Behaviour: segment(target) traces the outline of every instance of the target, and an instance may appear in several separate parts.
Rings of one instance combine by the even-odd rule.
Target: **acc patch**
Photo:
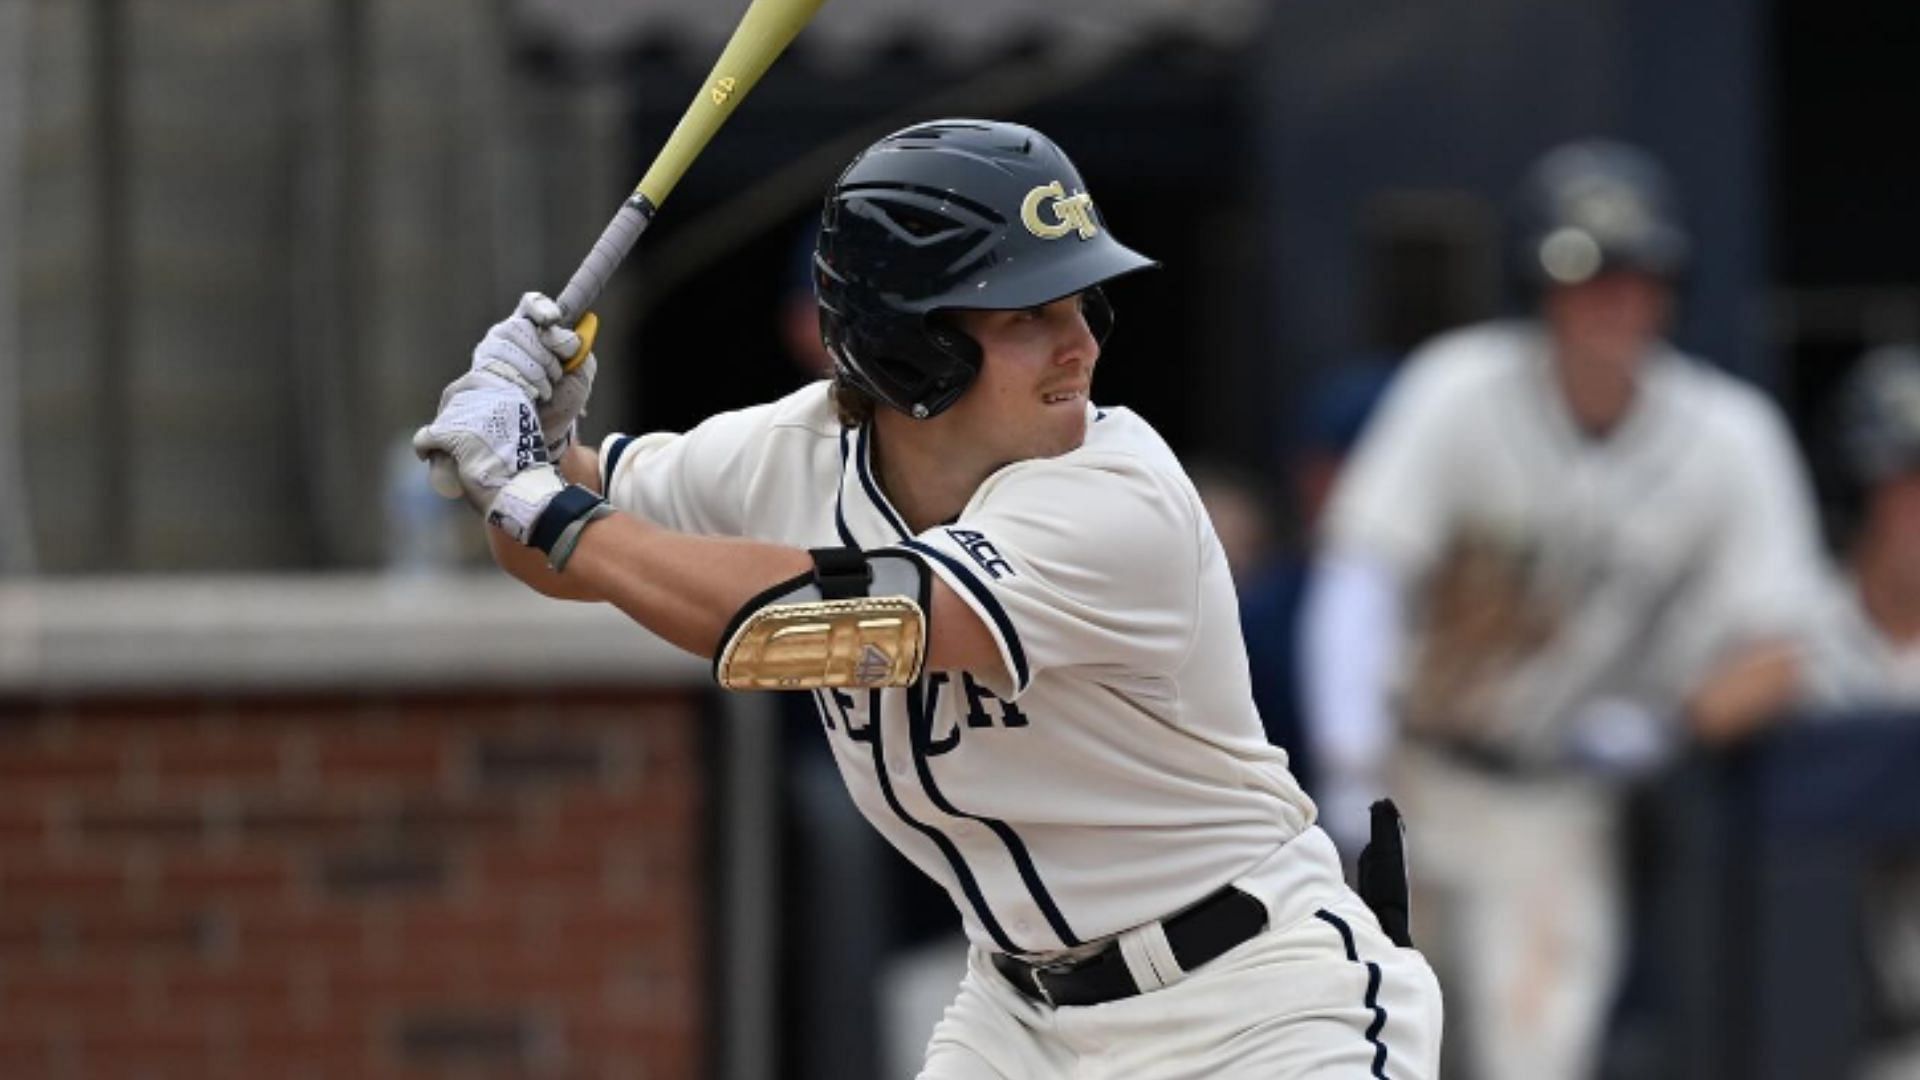
[[[1014,570],[1002,557],[992,543],[979,531],[948,528],[946,532],[979,566],[995,580],[1014,575]]]

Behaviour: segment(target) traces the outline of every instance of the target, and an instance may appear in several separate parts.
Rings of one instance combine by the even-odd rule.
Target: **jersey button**
[[[906,760],[902,757],[897,755],[890,755],[887,759],[887,766],[890,772],[896,775],[904,775],[907,770]]]

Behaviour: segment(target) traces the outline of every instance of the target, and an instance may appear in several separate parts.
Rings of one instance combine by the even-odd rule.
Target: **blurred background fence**
[[[800,1075],[782,976],[775,744],[800,729],[698,690],[703,670],[607,613],[578,613],[478,575],[475,530],[429,495],[401,445],[480,333],[526,289],[557,289],[672,125],[743,5],[706,0],[0,0],[0,1044],[0,1075]],[[1908,151],[1920,7],[1897,0],[1422,0],[1063,0],[1057,3],[833,0],[700,160],[606,297],[592,432],[676,428],[798,385],[779,322],[809,218],[840,164],[879,132],[931,114],[992,114],[1037,124],[1073,152],[1117,231],[1168,269],[1115,287],[1123,327],[1102,365],[1102,398],[1139,406],[1182,452],[1273,476],[1305,433],[1303,387],[1363,355],[1391,354],[1508,305],[1499,223],[1514,177],[1548,143],[1597,131],[1645,144],[1677,173],[1698,245],[1678,340],[1772,392],[1818,459],[1817,412],[1863,346],[1920,335],[1920,156]],[[1910,974],[1848,915],[1901,890],[1917,798],[1883,769],[1914,752],[1906,724],[1839,726],[1674,775],[1647,803],[1646,894],[1658,930],[1613,1056],[1618,1076],[1830,1076],[1920,1032]],[[1808,754],[1836,763],[1830,815],[1791,808]],[[877,1003],[856,987],[839,1022],[868,1037]]]

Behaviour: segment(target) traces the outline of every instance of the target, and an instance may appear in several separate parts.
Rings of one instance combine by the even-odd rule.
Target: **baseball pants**
[[[1438,1076],[1442,1016],[1438,984],[1421,953],[1393,945],[1359,897],[1347,892],[1306,916],[1263,932],[1171,985],[1097,1006],[1051,1008],[1026,998],[993,967],[985,951],[974,948],[958,996],[935,1029],[920,1080],[1227,1080],[1240,1077],[1267,1080],[1428,1080]]]
[[[1441,973],[1455,1008],[1455,1048],[1465,1051],[1465,1074],[1475,1080],[1587,1080],[1597,1073],[1604,1022],[1623,969],[1625,884],[1619,861],[1621,796],[1604,782],[1562,775],[1518,778],[1493,775],[1411,746],[1398,764],[1396,796],[1413,824],[1414,934]]]

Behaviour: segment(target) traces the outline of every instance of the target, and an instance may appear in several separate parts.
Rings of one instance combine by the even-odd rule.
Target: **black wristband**
[[[529,545],[549,555],[567,527],[605,503],[602,497],[579,485],[569,485],[552,498],[535,523],[529,537]]]

